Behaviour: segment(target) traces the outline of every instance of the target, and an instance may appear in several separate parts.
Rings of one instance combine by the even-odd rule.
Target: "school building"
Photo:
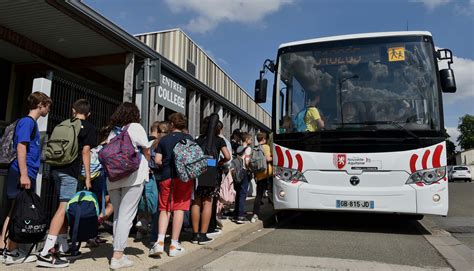
[[[184,112],[189,120],[189,130],[192,135],[198,135],[201,119],[213,112],[219,113],[225,127],[225,134],[229,137],[232,130],[237,128],[254,133],[260,130],[268,131],[272,117],[265,111],[191,39],[179,29],[143,34],[134,37],[80,1],[74,0],[28,0],[24,1],[0,1],[0,109],[0,136],[8,124],[27,113],[26,97],[33,91],[43,91],[53,99],[53,105],[47,118],[38,120],[43,142],[57,123],[71,116],[71,104],[80,97],[91,101],[92,109],[90,120],[97,128],[104,126],[115,109],[123,101],[135,102],[141,110],[143,126],[147,126],[156,120],[164,120],[173,112]],[[38,177],[38,189],[46,206],[55,206],[54,184],[49,181],[47,166],[42,169],[43,174]],[[0,169],[0,212],[3,212],[4,190],[5,169]]]

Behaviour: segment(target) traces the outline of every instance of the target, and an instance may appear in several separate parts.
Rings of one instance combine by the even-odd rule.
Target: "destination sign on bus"
[[[337,65],[356,65],[360,63],[360,62],[377,61],[381,58],[379,52],[372,47],[348,47],[346,48],[336,48],[327,50],[315,51],[313,53],[314,61],[316,66]]]

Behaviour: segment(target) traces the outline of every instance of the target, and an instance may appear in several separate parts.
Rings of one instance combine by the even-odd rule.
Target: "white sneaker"
[[[130,267],[134,265],[134,262],[128,259],[126,255],[124,255],[119,259],[112,258],[111,261],[109,268],[113,270],[118,269]]]
[[[251,219],[251,223],[256,223],[254,222],[258,221],[258,216],[255,214],[254,214]]]
[[[213,232],[211,232],[206,234],[207,236],[208,237],[213,238],[221,234],[222,232],[222,230],[221,229],[217,229]]]
[[[164,242],[162,241],[157,241],[150,250],[149,252],[149,256],[157,256],[163,253],[164,251]]]
[[[25,253],[20,250],[16,249],[10,252],[7,252],[7,256],[4,260],[4,263],[7,265],[24,263],[28,263],[36,261],[37,257],[34,255],[29,255],[27,258],[26,253]]]
[[[177,246],[171,245],[170,246],[169,252],[169,256],[172,257],[178,256],[184,253],[185,251],[185,249],[184,249],[179,242]]]

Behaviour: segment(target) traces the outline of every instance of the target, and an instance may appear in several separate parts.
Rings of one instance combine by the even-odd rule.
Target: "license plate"
[[[336,208],[346,208],[365,209],[374,209],[374,201],[370,201],[350,200],[336,200]]]

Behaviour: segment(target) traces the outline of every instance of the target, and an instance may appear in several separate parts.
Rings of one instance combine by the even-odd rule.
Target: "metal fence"
[[[121,103],[122,95],[117,93],[115,98],[103,93],[110,93],[110,90],[105,90],[99,86],[92,85],[86,81],[79,80],[55,73],[53,77],[51,91],[51,97],[53,104],[48,119],[48,135],[50,135],[54,127],[62,121],[72,116],[72,106],[75,101],[82,98],[88,100],[91,105],[91,115],[88,120],[99,131],[101,127],[106,125],[111,115]],[[50,177],[48,168],[45,168],[41,190],[41,197],[47,214],[51,219],[58,205],[58,192],[55,184]]]

